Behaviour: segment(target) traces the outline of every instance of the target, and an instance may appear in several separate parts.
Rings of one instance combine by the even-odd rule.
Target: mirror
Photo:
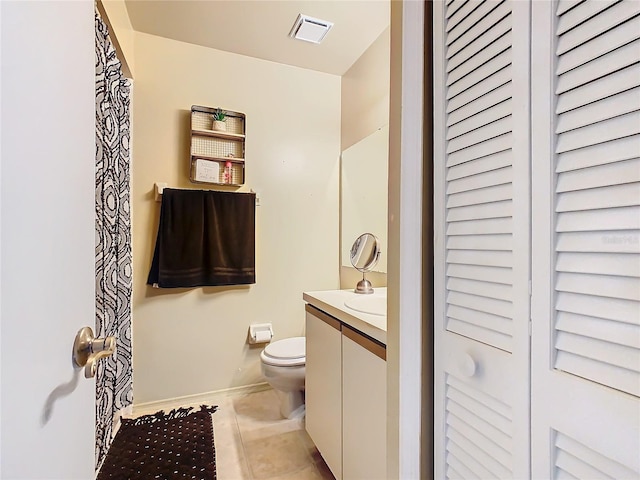
[[[356,284],[355,293],[366,294],[370,294],[374,291],[369,281],[365,277],[365,273],[372,270],[378,262],[381,252],[377,238],[372,233],[366,233],[359,236],[353,244],[350,250],[350,260],[353,267],[363,273],[363,279]]]
[[[369,232],[376,237],[379,249],[382,253],[379,262],[371,271],[386,273],[387,268],[386,253],[387,235],[388,159],[388,125],[385,125],[367,137],[345,150],[341,156],[341,265],[349,268],[351,242],[363,232]]]

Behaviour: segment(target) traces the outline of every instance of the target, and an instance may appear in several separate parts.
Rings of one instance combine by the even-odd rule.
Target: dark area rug
[[[212,415],[218,408],[202,405],[198,411],[193,411],[192,407],[176,409],[168,413],[161,412],[132,419],[124,419],[114,439],[96,480],[121,480],[148,479],[171,480],[175,479],[216,480],[216,473]]]

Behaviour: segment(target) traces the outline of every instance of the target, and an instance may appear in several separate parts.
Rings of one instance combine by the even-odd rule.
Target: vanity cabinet
[[[306,429],[318,449],[337,480],[373,480],[386,478],[386,347],[337,319],[310,305],[306,305]]]
[[[342,333],[342,437],[343,451],[342,478],[346,480],[383,480],[387,478],[386,461],[386,349],[377,343],[343,324]]]
[[[341,324],[338,320],[313,307],[306,305],[306,356],[305,383],[306,429],[336,479],[342,479],[342,354]]]

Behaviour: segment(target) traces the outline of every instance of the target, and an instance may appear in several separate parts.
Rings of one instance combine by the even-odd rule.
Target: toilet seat
[[[288,367],[305,365],[306,358],[305,341],[305,337],[294,337],[276,341],[266,346],[261,355],[261,361],[269,365]]]

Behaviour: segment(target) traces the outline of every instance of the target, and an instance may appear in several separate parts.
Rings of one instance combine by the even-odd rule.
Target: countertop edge
[[[386,346],[387,336],[385,331],[368,322],[365,318],[370,317],[376,318],[372,315],[362,314],[362,318],[332,304],[318,296],[332,291],[320,292],[303,292],[303,300],[313,306],[336,318],[343,323],[368,336],[376,340]]]

